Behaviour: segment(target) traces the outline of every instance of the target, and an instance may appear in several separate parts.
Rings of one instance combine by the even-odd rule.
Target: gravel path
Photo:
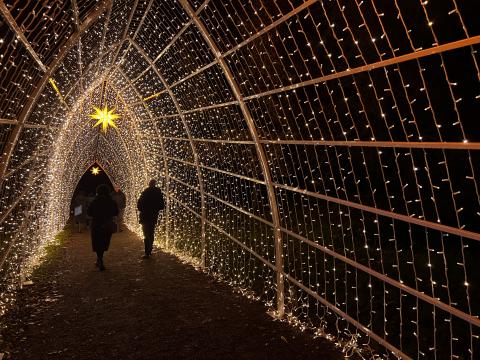
[[[94,255],[91,251],[88,233],[73,234],[53,253],[35,273],[32,279],[34,284],[20,291],[18,305],[7,317],[8,328],[3,331],[3,343],[0,348],[10,359],[326,359],[341,359],[342,355],[331,343],[323,339],[315,339],[269,317],[264,306],[232,292],[231,288],[179,261],[173,256],[158,251],[151,259],[141,260],[143,242],[135,235],[127,231],[113,235],[110,251],[105,256],[106,272],[99,272],[94,266]]]

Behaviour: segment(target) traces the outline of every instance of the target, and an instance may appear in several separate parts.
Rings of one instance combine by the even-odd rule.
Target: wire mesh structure
[[[168,203],[158,233],[162,246],[195,262],[264,303],[280,318],[338,342],[345,352],[422,359],[474,359],[480,356],[480,274],[475,265],[480,253],[480,123],[477,118],[480,111],[480,24],[475,1],[281,0],[142,0],[34,1],[0,0],[0,260],[2,313],[7,308],[22,277],[40,257],[43,245],[63,227],[69,216],[69,203],[78,181],[91,164],[97,162],[126,193],[128,202],[125,218],[130,228],[138,232],[134,202],[150,177],[159,179]],[[88,116],[94,108],[106,105],[120,114],[118,129],[100,133]]]

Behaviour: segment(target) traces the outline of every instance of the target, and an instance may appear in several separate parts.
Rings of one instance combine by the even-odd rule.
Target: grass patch
[[[48,268],[51,263],[61,255],[62,250],[64,250],[64,246],[70,237],[72,233],[73,229],[73,224],[68,222],[64,229],[57,234],[52,241],[45,245],[41,259],[39,264],[35,268],[32,273],[32,277],[39,276],[43,275],[45,270]]]

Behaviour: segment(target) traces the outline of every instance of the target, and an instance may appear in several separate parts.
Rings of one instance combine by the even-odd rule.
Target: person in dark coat
[[[97,255],[96,265],[101,271],[105,270],[103,259],[104,252],[108,250],[114,226],[113,217],[118,215],[118,208],[115,202],[110,195],[110,190],[108,186],[104,184],[97,187],[97,194],[91,203],[88,208],[87,213],[92,219],[91,230],[92,249]]]
[[[142,258],[148,258],[151,256],[154,240],[155,228],[158,220],[159,212],[165,208],[164,199],[162,191],[156,186],[156,180],[152,179],[149,183],[149,187],[143,191],[137,203],[137,207],[140,213],[139,216],[139,222],[141,223],[144,236],[145,254]]]

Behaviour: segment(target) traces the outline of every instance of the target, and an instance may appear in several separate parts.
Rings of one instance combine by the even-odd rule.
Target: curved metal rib
[[[282,235],[280,228],[280,220],[279,211],[272,179],[264,147],[260,141],[257,129],[250,111],[246,105],[237,82],[225,61],[220,55],[220,50],[208,32],[208,31],[187,0],[178,0],[186,12],[193,21],[204,38],[227,79],[232,90],[234,96],[238,102],[243,115],[247,123],[250,133],[255,143],[257,155],[262,167],[262,171],[265,178],[274,227],[275,251],[275,264],[277,275],[277,317],[283,317],[284,313],[284,289]]]
[[[198,176],[201,201],[201,227],[202,255],[202,265],[205,266],[206,252],[205,221],[206,217],[205,199],[203,178],[199,162],[199,158],[191,134],[190,128],[186,120],[185,115],[181,108],[177,99],[171,88],[152,60],[138,44],[133,39],[127,38],[130,42],[147,62],[148,62],[160,80],[167,91],[173,102],[187,134],[194,158],[194,161]]]
[[[57,68],[62,62],[64,58],[81,36],[106,10],[110,6],[111,0],[107,0],[102,2],[100,6],[86,18],[86,19],[80,26],[79,31],[75,32],[67,41],[58,55],[46,71],[35,90],[29,97],[30,99],[24,107],[18,119],[18,122],[11,134],[10,134],[5,146],[4,152],[0,159],[0,181],[3,181],[4,176],[15,146],[17,142],[26,120],[29,116],[45,87],[49,79]]]

